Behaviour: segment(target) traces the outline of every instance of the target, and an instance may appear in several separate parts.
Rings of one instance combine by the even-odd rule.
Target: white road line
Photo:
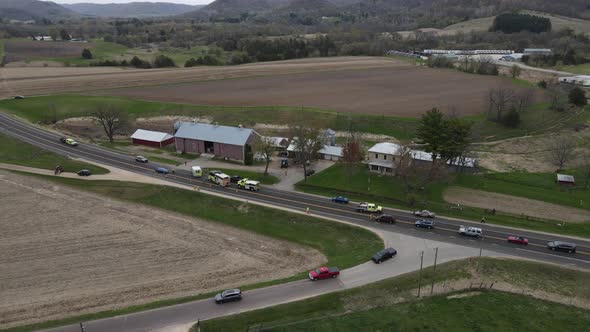
[[[557,258],[570,260],[582,262],[588,264],[590,264],[590,261],[585,261],[580,259],[568,257],[563,256],[559,255],[544,253],[530,250],[518,248],[515,249],[517,250],[524,251],[537,254],[553,257],[557,257]]]

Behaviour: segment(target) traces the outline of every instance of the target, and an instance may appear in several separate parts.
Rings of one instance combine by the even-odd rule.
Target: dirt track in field
[[[214,80],[254,76],[275,75],[324,71],[330,71],[390,67],[404,67],[409,65],[405,63],[386,58],[368,57],[339,57],[333,58],[309,59],[259,63],[238,66],[216,67],[202,67],[167,69],[133,70],[115,70],[110,68],[103,71],[92,68],[60,68],[53,70],[46,70],[35,72],[33,68],[10,68],[0,69],[0,99],[18,95],[28,96],[115,88]],[[24,75],[20,70],[26,71]]]
[[[493,209],[517,215],[522,214],[538,218],[570,222],[585,222],[590,221],[590,211],[545,202],[526,198],[459,187],[450,187],[443,193],[443,197],[446,202],[459,203],[463,205],[487,209]]]
[[[509,81],[496,77],[473,75],[447,70],[408,66],[298,74],[284,76],[270,76],[218,81],[189,83],[161,86],[108,90],[99,93],[106,95],[122,96],[150,100],[186,103],[201,105],[246,106],[297,106],[315,107],[342,112],[382,115],[417,116],[434,107],[445,109],[454,108],[459,115],[481,114],[485,108],[486,94],[491,87],[512,85]],[[513,86],[517,91],[522,88]]]
[[[289,276],[325,261],[325,257],[317,251],[253,234],[233,228],[143,206],[123,203],[58,185],[36,178],[22,176],[0,170],[0,329],[18,325],[149,302],[161,299],[186,296]]]

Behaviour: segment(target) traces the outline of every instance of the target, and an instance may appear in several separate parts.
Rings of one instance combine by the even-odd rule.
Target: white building
[[[324,147],[318,151],[318,153],[322,159],[336,161],[341,160],[339,159],[343,157],[343,148],[339,146],[324,145]]]
[[[370,171],[388,175],[392,175],[395,174],[395,165],[399,160],[401,152],[401,145],[394,143],[385,142],[376,144],[368,150],[367,158]],[[460,160],[454,160],[447,162],[448,167],[454,170],[465,169],[473,171],[477,168],[476,160],[472,158],[464,158]],[[421,150],[410,150],[411,159],[413,164],[427,163],[432,163],[432,154]]]
[[[590,87],[590,75],[580,75],[576,76],[566,77],[560,77],[558,82],[562,83],[578,85],[586,87]]]

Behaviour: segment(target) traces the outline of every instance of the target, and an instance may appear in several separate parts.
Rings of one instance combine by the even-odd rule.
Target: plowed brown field
[[[233,228],[143,206],[124,203],[57,185],[43,180],[0,171],[0,303],[0,329],[18,325],[149,302],[160,299],[186,296],[265,280],[286,277],[320,264],[326,258],[315,250],[268,238]]]

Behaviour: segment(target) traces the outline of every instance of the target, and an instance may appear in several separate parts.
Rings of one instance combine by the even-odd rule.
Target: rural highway
[[[449,219],[441,217],[436,217],[436,228],[432,230],[416,229],[413,224],[417,218],[405,211],[385,209],[385,213],[395,216],[399,220],[394,224],[380,224],[370,221],[368,215],[355,212],[353,203],[349,206],[332,203],[329,199],[307,194],[285,191],[264,187],[258,192],[241,191],[233,187],[227,188],[212,184],[206,180],[193,178],[189,171],[179,170],[175,174],[161,175],[155,173],[153,168],[161,166],[155,163],[142,164],[135,162],[134,157],[88,144],[83,144],[73,147],[62,144],[59,140],[60,136],[19,120],[10,115],[0,112],[0,132],[49,151],[74,158],[81,158],[133,172],[185,185],[198,186],[209,191],[241,199],[247,199],[249,202],[275,206],[297,211],[304,211],[309,207],[313,215],[339,220],[387,232],[393,232],[445,243],[462,245],[470,255],[480,249],[497,253],[559,264],[572,267],[590,269],[590,241],[509,228],[487,224]],[[192,322],[198,318],[210,318],[276,303],[278,298],[287,294],[290,300],[342,289],[342,285],[337,281],[330,280],[324,283],[313,283],[301,281],[255,290],[247,293],[249,299],[256,299],[254,306],[244,303],[236,304],[230,307],[216,306],[209,301],[200,301],[128,315],[90,322],[88,331],[146,331],[158,326],[169,326],[177,322],[185,322],[189,316]],[[576,254],[554,252],[546,249],[546,243],[552,240],[564,240],[577,243],[579,249]],[[473,225],[484,229],[484,239],[464,238],[457,234],[458,225]],[[510,235],[519,235],[527,237],[530,242],[528,246],[521,246],[507,243],[506,238]],[[79,325],[72,325],[51,330],[54,331],[79,331]]]

